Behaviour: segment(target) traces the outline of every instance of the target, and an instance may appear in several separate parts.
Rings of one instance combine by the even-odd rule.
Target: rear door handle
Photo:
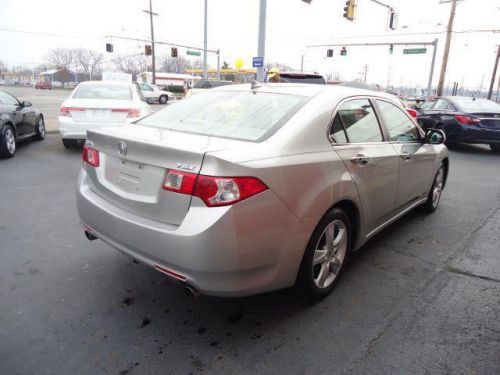
[[[359,154],[350,159],[351,162],[358,165],[365,165],[368,163],[369,159],[365,155]]]
[[[400,157],[405,160],[409,160],[411,159],[411,155],[408,152],[404,151],[400,154]]]

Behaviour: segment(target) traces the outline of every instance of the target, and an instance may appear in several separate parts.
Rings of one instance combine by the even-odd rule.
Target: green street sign
[[[201,52],[199,51],[192,51],[188,50],[187,53],[187,55],[194,56],[201,56]]]
[[[404,55],[409,54],[425,54],[427,50],[427,48],[410,48],[408,49],[404,49],[403,52]]]

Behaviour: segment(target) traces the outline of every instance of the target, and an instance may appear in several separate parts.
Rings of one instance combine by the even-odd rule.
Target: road
[[[20,146],[14,159],[0,161],[0,247],[1,251],[0,274],[0,361],[3,374],[201,374],[500,374],[500,174],[498,168],[500,157],[481,147],[463,146],[451,151],[451,169],[448,184],[438,210],[430,215],[412,212],[377,236],[353,256],[336,288],[328,298],[312,306],[297,299],[292,289],[240,299],[191,298],[163,275],[98,241],[86,241],[78,221],[75,205],[75,183],[81,160],[80,152],[65,150],[57,135],[50,135],[42,142],[31,142]]]
[[[34,107],[41,111],[45,119],[46,128],[48,132],[57,132],[58,128],[58,116],[60,107],[64,100],[68,98],[72,90],[66,89],[37,90],[33,87],[15,86],[0,86],[0,90],[4,90],[17,97],[21,101],[26,100],[31,101]],[[165,105],[155,104],[151,106],[156,110],[160,110]]]

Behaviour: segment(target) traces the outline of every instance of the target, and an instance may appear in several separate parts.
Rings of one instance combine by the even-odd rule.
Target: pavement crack
[[[438,265],[434,263],[424,259],[414,254],[409,253],[399,250],[395,247],[391,245],[386,244],[387,248],[388,246],[390,250],[398,254],[411,257],[416,259],[420,261],[425,264],[435,267],[439,266]]]
[[[486,276],[478,275],[471,272],[459,269],[454,267],[448,266],[447,266],[442,269],[447,272],[463,275],[484,280],[493,282],[500,283],[500,279],[493,278]]]

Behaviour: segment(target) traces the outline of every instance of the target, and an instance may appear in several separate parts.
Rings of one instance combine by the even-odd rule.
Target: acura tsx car
[[[349,255],[382,229],[418,205],[430,212],[437,209],[448,173],[449,163],[443,131],[430,129],[425,133],[399,103],[386,94],[344,87],[300,84],[253,84],[220,87],[192,97],[137,121],[134,125],[90,129],[83,152],[83,166],[78,181],[77,204],[81,222],[87,238],[100,240],[180,282],[192,293],[222,296],[244,296],[296,285],[304,294],[318,298],[325,296],[332,290],[347,261]]]

